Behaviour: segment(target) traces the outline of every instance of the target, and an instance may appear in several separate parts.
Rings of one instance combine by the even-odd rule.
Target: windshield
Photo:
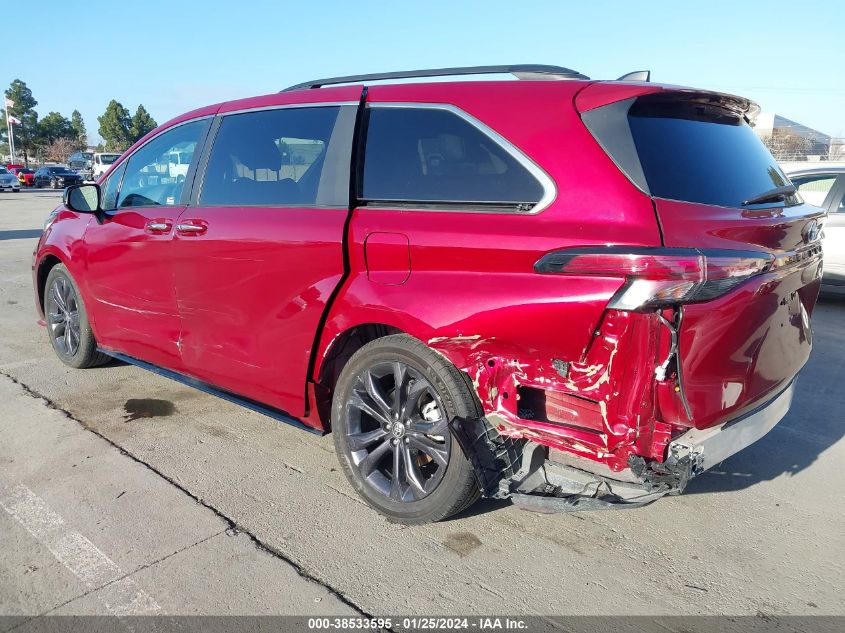
[[[105,154],[100,156],[99,160],[100,160],[101,164],[110,165],[114,163],[120,155],[118,154]]]
[[[51,174],[66,174],[73,173],[68,169],[64,167],[52,167],[48,169]]]
[[[9,173],[5,167],[0,167],[0,174],[5,174]]]

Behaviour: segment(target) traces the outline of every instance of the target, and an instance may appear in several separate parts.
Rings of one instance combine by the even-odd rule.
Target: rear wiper
[[[795,194],[797,190],[794,185],[787,185],[772,189],[741,202],[742,206],[747,206],[772,201],[782,200],[789,196]]]

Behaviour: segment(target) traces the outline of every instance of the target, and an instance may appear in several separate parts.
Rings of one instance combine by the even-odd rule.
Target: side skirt
[[[141,368],[220,398],[269,417],[283,423],[311,433],[322,436],[324,432],[309,426],[287,413],[215,387],[202,381],[146,362],[108,349],[98,348],[98,351],[113,358]]]

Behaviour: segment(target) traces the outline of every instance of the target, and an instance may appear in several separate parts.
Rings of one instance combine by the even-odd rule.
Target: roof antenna
[[[625,74],[617,79],[617,81],[637,81],[650,82],[650,70],[642,70],[640,71],[635,71]]]

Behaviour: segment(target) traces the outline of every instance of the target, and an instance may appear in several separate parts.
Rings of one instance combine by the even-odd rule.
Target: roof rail
[[[323,86],[350,83],[359,83],[373,81],[428,77],[455,76],[493,74],[511,74],[520,79],[590,79],[585,75],[564,67],[534,64],[520,64],[518,65],[479,66],[429,69],[356,75],[313,80],[294,85],[286,88],[282,92],[304,89],[315,89]]]

